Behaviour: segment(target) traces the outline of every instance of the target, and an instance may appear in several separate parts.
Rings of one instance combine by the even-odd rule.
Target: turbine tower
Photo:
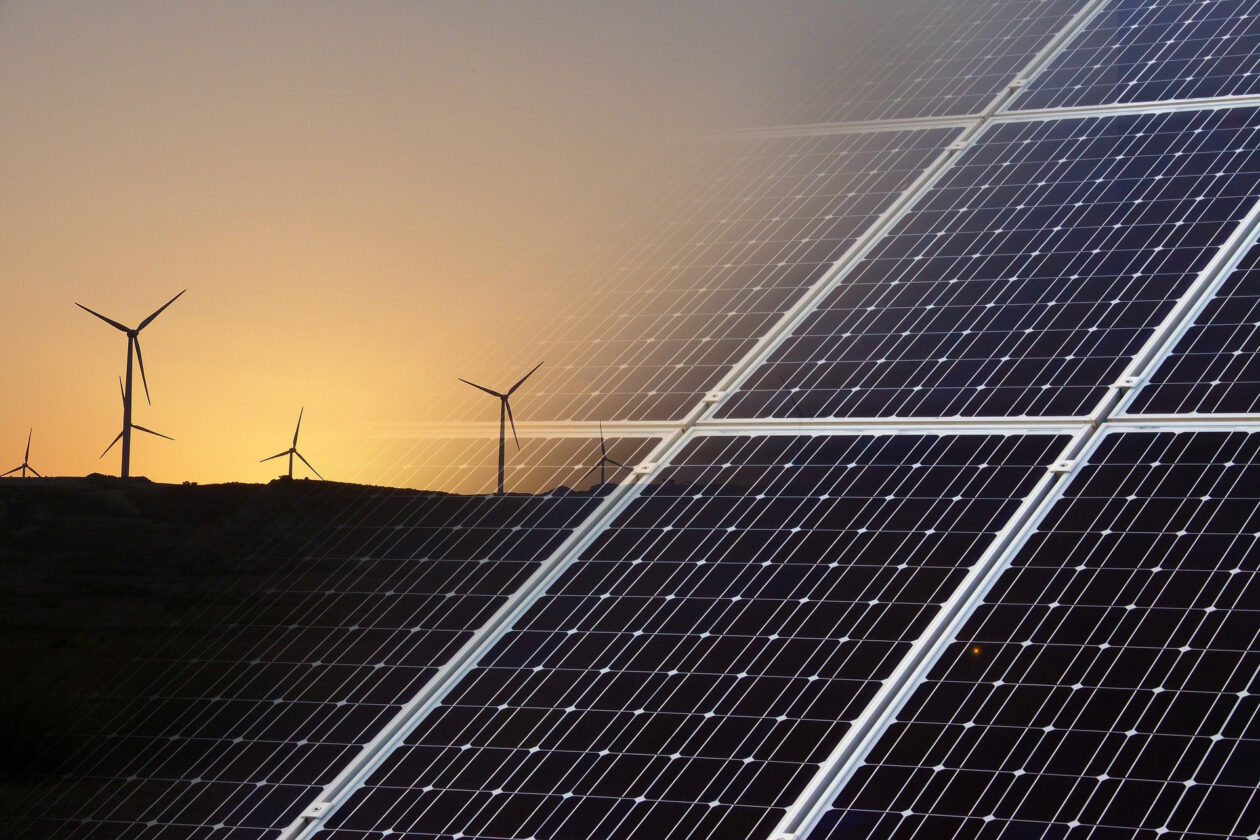
[[[130,474],[131,432],[133,427],[145,432],[149,431],[131,423],[132,411],[133,375],[133,354],[138,364],[147,402],[151,404],[138,337],[139,333],[187,290],[183,290],[142,321],[133,329],[88,308],[77,301],[76,305],[127,335],[127,354],[123,392],[123,424],[120,436],[122,441],[121,476],[126,479]]]
[[[33,427],[28,433],[28,439],[22,464],[0,475],[0,477],[5,477],[17,472],[21,471],[21,477],[25,478],[28,470],[37,477],[43,477],[29,465],[29,457],[31,438],[33,431]]]
[[[128,430],[133,429],[141,431],[166,440],[175,440],[171,437],[154,431],[138,424],[132,423],[130,419],[130,412],[126,410],[127,402],[127,393],[120,376],[119,382],[124,408],[124,429],[115,437],[98,458],[102,458],[120,439],[124,440],[124,447],[128,446],[129,437]],[[127,467],[125,461],[122,476],[127,478]]]
[[[506,423],[510,423],[516,444],[519,452],[519,440],[517,436],[509,400],[511,395],[544,363],[540,362],[505,393],[500,393],[462,378],[461,381],[501,400],[499,445],[498,450],[498,475],[497,494],[504,495],[505,439]]]
[[[261,463],[288,455],[288,471],[287,478],[291,480],[293,477],[294,455],[298,458],[319,478],[323,480],[322,476],[296,449],[304,407],[300,407],[299,416],[290,448],[274,455],[260,460]]]
[[[632,469],[608,456],[601,420],[600,425],[600,453],[601,457],[598,463],[590,468],[582,477],[579,481],[579,484],[597,469],[600,471],[600,485],[606,484],[606,478],[605,471],[606,465],[611,465],[615,467],[629,471]]]

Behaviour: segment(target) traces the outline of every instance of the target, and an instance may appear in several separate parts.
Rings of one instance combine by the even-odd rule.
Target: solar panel
[[[878,4],[822,4],[823,8],[797,11],[804,16],[817,15],[816,31],[827,35],[803,51],[805,58],[793,70],[797,83],[783,85],[791,94],[780,98],[786,105],[769,122],[812,123],[896,119],[981,113],[1085,3],[1079,0],[896,0]]]
[[[1042,837],[1255,837],[1260,830],[1260,648],[1260,549],[1260,434],[1222,431],[1112,432],[1071,484],[945,653],[811,837],[820,840],[859,837],[903,838]]]
[[[1260,3],[1248,0],[1147,0],[1109,4],[1071,41],[1046,70],[1035,77],[1013,107],[1021,109],[1050,108],[1260,94]]]
[[[332,817],[326,838],[447,837],[701,838],[758,835],[768,829],[1019,504],[1066,441],[1055,435],[718,437],[697,438],[599,537]]]
[[[460,376],[501,389],[519,377],[522,348],[547,363],[513,399],[517,417],[536,420],[675,419],[684,416],[712,386],[945,147],[955,130],[934,129],[697,143],[652,205],[636,214],[649,222],[617,234],[618,245],[591,253],[559,296],[539,305],[553,314],[546,334],[539,337],[535,320],[506,326],[500,337],[503,365],[460,372]],[[466,392],[448,392],[433,403],[457,419],[485,417],[490,409],[483,395],[459,385]]]
[[[1260,407],[1260,283],[1260,249],[1254,245],[1151,377],[1137,392],[1128,413],[1255,413]]]
[[[945,176],[835,288],[718,411],[722,417],[809,417],[1078,416],[1089,412],[1260,195],[1260,114],[1249,108],[995,125],[946,171]]]
[[[291,494],[290,510],[272,500],[258,502],[263,531],[252,551],[193,565],[174,580],[149,581],[132,571],[133,587],[145,583],[159,599],[193,586],[210,590],[195,611],[146,630],[165,638],[148,656],[119,668],[122,677],[76,729],[77,753],[65,771],[72,781],[31,805],[32,835],[65,838],[110,836],[157,837],[284,827],[328,783],[596,507],[606,493],[599,485],[576,493],[556,484],[576,480],[599,460],[598,440],[526,439],[519,457],[536,479],[549,472],[548,493],[469,496],[307,482],[268,490]],[[494,444],[478,440],[425,441],[412,451],[440,482],[444,466],[457,482],[468,482],[466,466],[474,465],[481,489],[494,484],[494,468],[484,468]],[[614,438],[608,441],[610,456],[634,465],[654,441]],[[214,550],[236,545],[240,535],[231,532]]]

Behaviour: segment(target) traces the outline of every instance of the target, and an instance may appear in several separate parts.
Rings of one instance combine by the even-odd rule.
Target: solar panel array
[[[1104,837],[1247,837],[1260,826],[1260,433],[1184,431],[1109,433],[938,662],[812,836],[817,838]]]
[[[1003,525],[1064,441],[1048,436],[884,437],[728,437],[699,439],[684,450],[564,573],[332,819],[330,836],[497,837],[705,838],[768,831],[820,760]]]
[[[896,1],[811,10],[845,49],[803,50],[799,71],[812,82],[767,128],[694,143],[662,201],[636,214],[649,222],[584,258],[582,292],[557,307],[543,370],[514,400],[518,420],[572,421],[569,442],[538,445],[556,483],[584,486],[602,418],[664,438],[655,456],[615,490],[539,493],[549,480],[524,461],[513,486],[537,495],[434,499],[426,516],[375,504],[357,528],[325,538],[249,607],[262,615],[196,657],[242,675],[282,668],[264,698],[207,688],[182,696],[168,726],[124,732],[102,775],[133,812],[99,810],[56,836],[309,840],[614,840],[621,838],[1238,838],[1260,838],[1260,590],[1256,590],[1260,427],[1251,362],[1260,352],[1253,287],[1260,218],[1260,92],[1255,93],[1255,15],[1250,2]],[[426,469],[426,444],[408,438],[379,451],[406,482]],[[448,473],[466,493],[491,479],[486,440],[474,474]],[[284,679],[319,663],[339,689],[307,698],[319,681]],[[484,418],[484,396],[470,391],[451,416]],[[469,371],[470,379],[507,385],[525,371]],[[620,441],[644,460],[655,440]],[[291,627],[294,615],[328,616],[327,623]]]
[[[1074,416],[1089,412],[1260,196],[1260,110],[1231,109],[1005,124],[984,133],[880,244],[850,271],[724,406],[722,417],[809,417]]]
[[[1252,0],[1148,0],[1144,2],[1109,2],[1018,100],[1018,108],[1051,108],[1260,94],[1260,5]]]

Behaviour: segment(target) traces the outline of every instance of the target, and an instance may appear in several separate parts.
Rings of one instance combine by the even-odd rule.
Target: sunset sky
[[[175,443],[137,436],[132,472],[165,481],[265,480],[277,472],[256,460],[286,446],[300,405],[306,408],[302,447],[327,476],[382,481],[357,463],[377,425],[440,417],[431,394],[458,393],[460,371],[498,361],[480,358],[486,332],[515,317],[547,318],[529,302],[594,230],[617,220],[628,161],[687,132],[722,125],[753,125],[772,95],[768,81],[810,31],[810,15],[783,16],[773,3],[392,2],[274,3],[71,2],[0,1],[0,308],[7,314],[0,348],[5,398],[0,404],[0,471],[19,462],[28,427],[35,427],[31,464],[48,475],[118,471],[116,452],[96,460],[121,425],[116,379],[124,367],[125,337],[73,306],[76,301],[132,325],[181,289],[189,291],[141,335],[153,404],[137,399],[136,422],[176,437]]]

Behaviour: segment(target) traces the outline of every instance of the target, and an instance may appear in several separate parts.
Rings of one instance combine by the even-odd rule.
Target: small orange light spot
[[[982,652],[980,646],[973,646],[971,649],[971,653],[978,656]]]

